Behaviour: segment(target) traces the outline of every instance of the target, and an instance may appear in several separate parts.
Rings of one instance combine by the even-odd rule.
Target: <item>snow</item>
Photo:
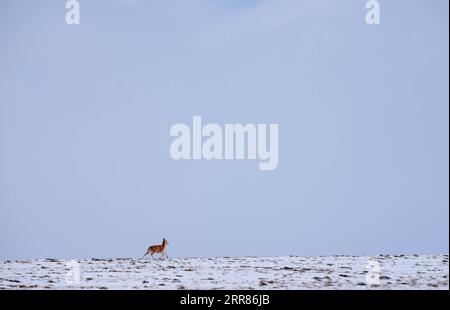
[[[378,256],[317,256],[301,257],[297,256],[281,257],[218,257],[210,258],[140,259],[124,258],[67,260],[57,259],[26,260],[18,261],[0,261],[0,289],[444,289],[449,290],[449,274],[448,255],[380,255]]]

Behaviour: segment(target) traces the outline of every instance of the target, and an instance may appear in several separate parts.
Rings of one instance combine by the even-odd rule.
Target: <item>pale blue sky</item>
[[[307,1],[219,1],[81,0],[81,25],[65,25],[65,0],[3,0],[0,4],[0,259],[51,257],[140,257],[148,246],[166,237],[170,242],[169,256],[368,254],[391,253],[449,253],[449,143],[448,0],[408,0],[382,1],[381,25],[369,26],[364,22],[365,0]],[[256,161],[174,161],[169,157],[170,127],[177,122],[191,122],[193,115],[201,115],[205,123],[279,123],[279,166],[275,171],[258,171]]]

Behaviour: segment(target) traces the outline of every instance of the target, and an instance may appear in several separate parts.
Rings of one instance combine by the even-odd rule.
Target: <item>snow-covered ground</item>
[[[53,259],[14,261],[0,261],[0,289],[370,289],[449,289],[449,272],[448,255],[416,255],[412,256],[396,255],[381,255],[371,257],[365,256],[253,257],[182,258],[174,259],[132,259],[126,258],[69,260]]]

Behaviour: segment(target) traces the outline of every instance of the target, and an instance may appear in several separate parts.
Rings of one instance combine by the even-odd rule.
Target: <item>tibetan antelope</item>
[[[168,258],[167,254],[165,252],[167,245],[169,244],[167,240],[164,238],[161,245],[153,245],[149,247],[147,251],[142,258],[144,258],[147,254],[151,254],[152,258],[154,253],[158,253],[162,256],[160,257],[166,256],[164,257]]]

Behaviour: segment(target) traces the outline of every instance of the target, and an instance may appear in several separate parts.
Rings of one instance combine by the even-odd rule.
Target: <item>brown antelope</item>
[[[168,258],[167,254],[165,252],[167,245],[169,244],[167,240],[164,238],[161,245],[153,245],[149,247],[147,251],[142,258],[144,258],[147,254],[151,254],[152,258],[154,253],[158,253],[162,256],[160,257],[166,256],[164,257]]]

